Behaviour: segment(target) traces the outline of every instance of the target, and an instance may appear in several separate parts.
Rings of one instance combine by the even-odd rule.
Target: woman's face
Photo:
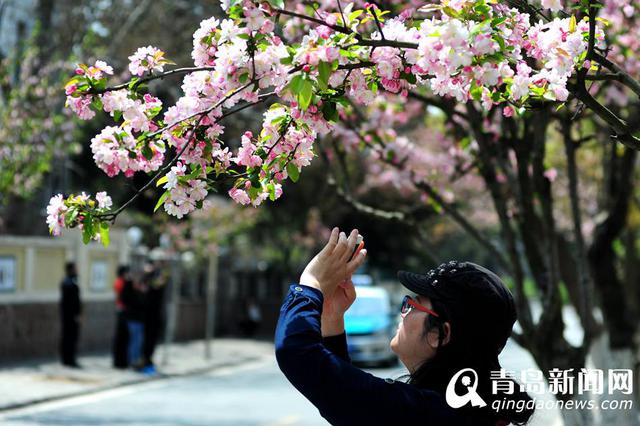
[[[407,314],[403,318],[398,327],[396,334],[390,343],[390,347],[409,371],[412,372],[419,367],[419,365],[435,356],[438,343],[438,330],[430,331],[424,336],[427,313],[414,308]],[[432,310],[431,302],[428,297],[421,296],[413,298],[420,304]],[[443,344],[448,342],[449,338],[449,323],[445,323],[444,327],[445,333],[445,337]]]

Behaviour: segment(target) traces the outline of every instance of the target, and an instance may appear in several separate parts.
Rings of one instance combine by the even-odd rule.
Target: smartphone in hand
[[[364,240],[362,235],[358,234],[356,241],[356,245],[350,258],[350,261],[354,259],[357,255],[364,247]]]

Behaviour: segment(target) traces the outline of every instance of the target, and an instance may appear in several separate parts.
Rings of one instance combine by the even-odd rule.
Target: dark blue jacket
[[[439,393],[389,379],[381,379],[351,365],[347,350],[345,334],[322,339],[320,322],[324,296],[319,290],[303,285],[291,285],[281,309],[275,336],[276,357],[280,368],[291,383],[311,402],[318,408],[321,415],[333,425],[347,425],[351,426],[366,425],[405,425],[409,426],[462,425],[472,424],[447,404]]]

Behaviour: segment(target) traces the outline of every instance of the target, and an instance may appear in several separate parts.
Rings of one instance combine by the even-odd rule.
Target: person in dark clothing
[[[115,302],[116,312],[116,324],[112,348],[113,364],[114,368],[124,369],[128,367],[128,328],[125,313],[125,307],[122,298],[122,293],[126,282],[131,280],[129,267],[125,265],[121,265],[118,269],[117,273],[117,277],[114,283]]]
[[[127,280],[124,285],[121,298],[124,308],[124,315],[126,320],[129,339],[128,342],[127,358],[129,366],[137,370],[144,368],[144,362],[142,352],[144,337],[145,299],[146,288],[143,283],[132,280]]]
[[[162,326],[162,317],[165,283],[157,267],[154,264],[150,263],[145,266],[144,282],[147,289],[146,296],[144,327],[144,334],[143,353],[145,372],[150,373],[156,372],[153,362],[153,355],[155,351]]]
[[[239,325],[245,337],[254,337],[259,328],[262,318],[259,304],[257,302],[254,298],[250,297],[244,301],[243,306],[244,307]]]
[[[512,295],[497,276],[481,266],[468,262],[450,262],[423,275],[400,271],[398,275],[400,282],[418,296],[405,296],[401,310],[402,320],[390,346],[408,370],[407,381],[378,378],[350,364],[344,327],[344,314],[357,297],[350,275],[365,261],[366,249],[353,255],[358,234],[355,229],[348,237],[335,227],[328,243],[307,265],[298,284],[292,285],[281,308],[275,335],[275,348],[278,365],[290,382],[319,409],[321,415],[333,425],[357,425],[364,424],[387,425],[413,424],[420,425],[491,425],[526,424],[534,410],[525,407],[532,399],[513,381],[515,392],[508,394],[501,392],[492,393],[489,372],[500,369],[498,356],[510,335],[516,316]],[[491,403],[499,399],[511,399],[524,402],[523,408],[495,412]],[[475,375],[460,375],[472,369]]]
[[[77,281],[77,272],[75,263],[70,262],[65,265],[65,277],[61,283],[60,287],[61,293],[60,303],[61,325],[61,333],[60,354],[62,364],[70,367],[77,368],[79,367],[76,356],[80,325],[80,318],[82,311],[82,307],[80,297],[80,290]]]

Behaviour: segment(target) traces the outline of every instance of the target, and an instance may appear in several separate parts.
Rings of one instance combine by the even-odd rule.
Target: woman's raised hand
[[[352,230],[348,237],[336,227],[332,231],[331,235],[328,242],[325,246],[308,264],[305,268],[300,279],[301,284],[320,289],[324,295],[333,295],[337,287],[342,283],[350,281],[352,274],[361,266],[365,259],[366,255],[366,249],[361,250],[352,260],[351,256],[355,247],[358,234],[356,229]]]

